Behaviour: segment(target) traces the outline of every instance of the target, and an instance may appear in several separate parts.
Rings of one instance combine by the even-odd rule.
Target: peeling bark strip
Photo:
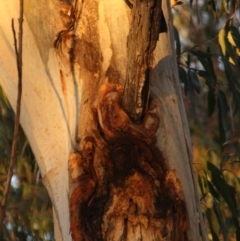
[[[156,46],[158,39],[159,31],[161,23],[160,22],[162,13],[161,8],[161,0],[135,0],[132,9],[132,21],[127,41],[128,57],[126,80],[123,96],[123,106],[127,113],[128,113],[132,120],[138,123],[141,122],[143,115],[147,108],[149,93],[149,88],[150,70],[152,66],[153,56],[153,52]]]
[[[158,122],[154,102],[150,103],[149,109],[145,115],[142,124],[134,124],[120,105],[123,89],[122,85],[112,84],[105,84],[100,87],[98,95],[98,103],[93,112],[95,119],[91,127],[92,131],[82,142],[80,150],[72,154],[69,161],[71,178],[70,202],[71,218],[71,232],[74,241],[116,241],[133,241],[142,240],[161,241],[165,240],[174,241],[187,241],[187,230],[185,205],[181,187],[174,171],[168,171],[161,153],[155,145],[155,133],[158,127]]]

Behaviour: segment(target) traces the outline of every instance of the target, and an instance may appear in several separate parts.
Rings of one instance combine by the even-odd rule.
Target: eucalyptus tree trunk
[[[39,1],[25,0],[23,62],[23,91],[21,124],[27,136],[40,168],[44,183],[51,197],[54,209],[54,219],[55,237],[56,241],[107,240],[172,240],[200,240],[200,232],[203,240],[207,240],[205,228],[196,191],[193,170],[190,137],[179,85],[169,2],[153,0],[128,2],[123,0],[77,0],[73,1],[43,0]],[[14,0],[1,0],[0,15],[0,81],[14,109],[17,95],[17,70],[15,65],[11,24],[11,18],[17,19],[19,4]],[[167,25],[163,33],[159,33],[165,19]]]

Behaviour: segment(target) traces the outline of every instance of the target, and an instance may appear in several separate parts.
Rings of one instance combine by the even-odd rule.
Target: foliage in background
[[[240,240],[240,164],[239,147],[240,139],[239,137],[240,131],[240,22],[239,18],[240,10],[236,0],[216,0],[193,1],[188,2],[184,2],[181,6],[175,6],[173,10],[174,16],[176,48],[179,70],[179,75],[183,88],[184,98],[188,114],[191,131],[193,136],[194,152],[194,165],[196,170],[199,193],[201,198],[202,210],[208,222],[209,234],[209,238],[214,241],[225,240]]]
[[[41,181],[40,172],[29,145],[22,130],[19,135],[18,150],[18,157],[11,183],[11,188],[6,214],[4,229],[1,235],[0,240],[13,241],[19,240],[20,241],[47,241],[54,240],[53,235],[53,227],[51,202],[46,190]],[[10,157],[14,123],[14,114],[8,102],[8,101],[1,88],[0,89],[0,198],[2,198],[3,193],[7,176]]]

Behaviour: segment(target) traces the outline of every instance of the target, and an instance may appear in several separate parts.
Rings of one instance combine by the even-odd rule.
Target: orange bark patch
[[[173,193],[174,191],[174,195],[178,195],[177,196],[179,200],[184,200],[183,193],[182,194],[182,189],[179,179],[177,178],[175,170],[171,170],[167,173],[166,178],[166,184]]]
[[[73,192],[70,199],[70,219],[71,233],[74,241],[80,241],[84,240],[84,237],[83,232],[81,228],[81,219],[79,219],[79,216],[81,205],[89,199],[93,193],[94,191],[95,183],[90,178],[76,188]]]

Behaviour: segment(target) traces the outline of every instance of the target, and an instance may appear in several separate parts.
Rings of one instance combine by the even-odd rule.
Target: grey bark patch
[[[143,115],[147,108],[149,95],[149,87],[150,71],[152,67],[153,57],[153,52],[156,46],[158,40],[162,10],[161,9],[161,0],[157,0],[145,1],[137,0],[133,3],[132,14],[132,20],[127,42],[128,53],[127,60],[128,58],[127,66],[126,81],[124,89],[123,100],[123,106],[126,111],[133,121],[137,122],[137,123],[141,122]]]

